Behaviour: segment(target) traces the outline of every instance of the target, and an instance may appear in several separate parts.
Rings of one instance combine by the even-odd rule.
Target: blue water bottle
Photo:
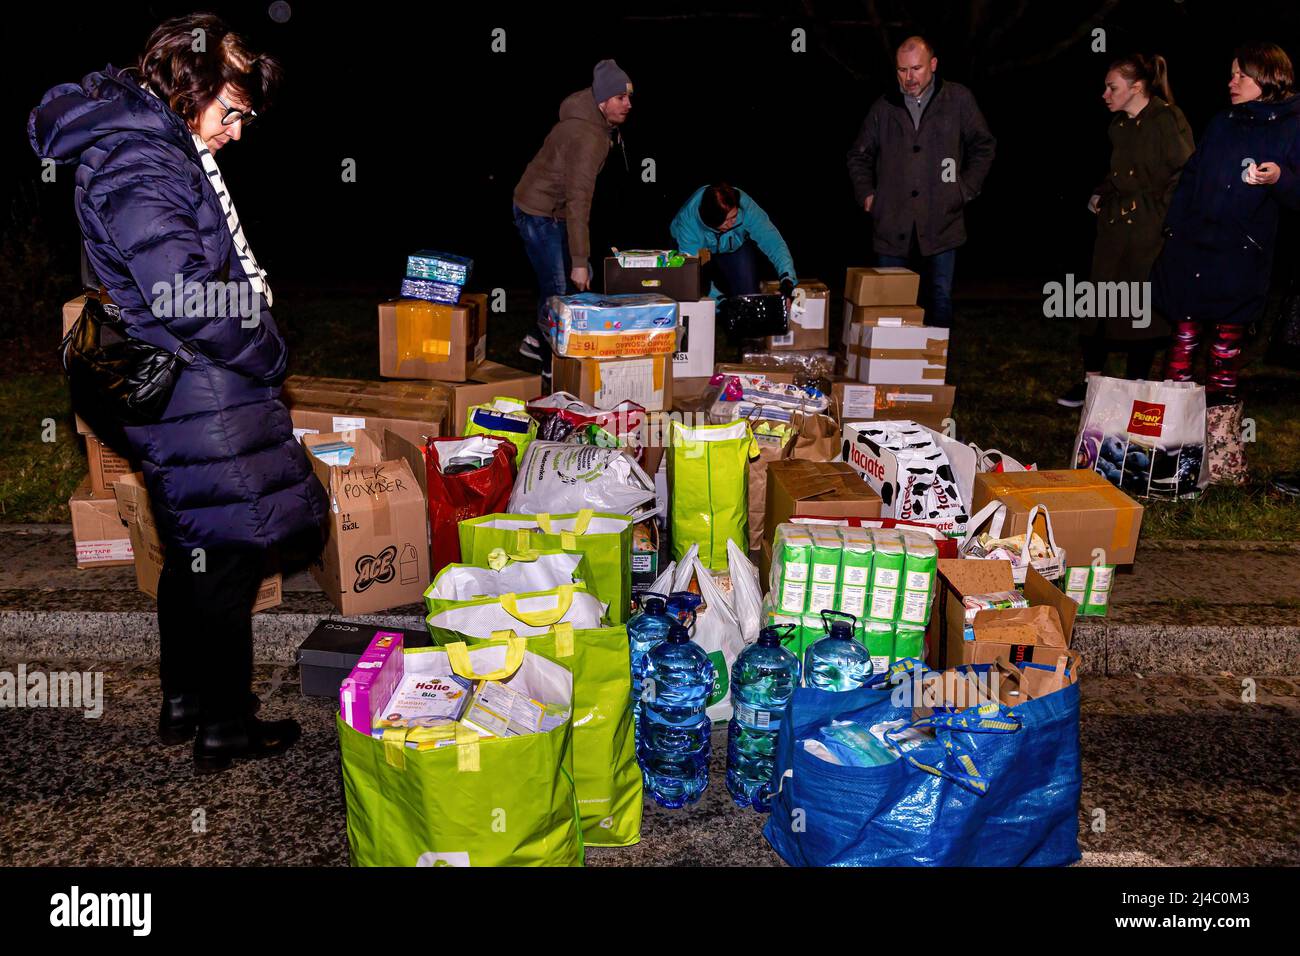
[[[627,622],[632,682],[633,717],[636,736],[639,741],[639,717],[641,709],[641,688],[638,673],[638,663],[645,653],[665,639],[674,620],[667,612],[668,599],[665,595],[655,592],[647,592],[640,597],[640,608]]]
[[[805,686],[832,691],[849,691],[863,687],[874,671],[870,654],[863,644],[854,639],[855,616],[842,612],[822,610],[823,625],[829,634],[809,646],[805,654],[804,669]]]
[[[726,780],[728,789],[737,805],[768,813],[773,787],[772,780],[778,734],[785,710],[800,680],[801,667],[797,656],[780,644],[795,628],[794,624],[767,626],[761,630],[757,642],[743,650],[733,664],[731,678],[733,717],[729,724]]]
[[[711,724],[705,712],[716,674],[713,663],[701,648],[692,641],[685,627],[674,622],[665,641],[650,649],[639,661],[638,670],[642,692],[638,754],[646,789],[657,803],[669,809],[676,809],[699,800],[708,783],[708,762],[711,751]]]

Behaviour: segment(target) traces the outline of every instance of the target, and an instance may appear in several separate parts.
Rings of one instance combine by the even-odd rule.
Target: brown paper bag
[[[1006,657],[1000,656],[995,660],[995,667],[999,677],[998,696],[1002,704],[1010,706],[1029,700],[1042,698],[1077,682],[1080,659],[1078,652],[1063,648],[1056,660],[1054,668],[1050,670],[1034,667],[1022,669],[1010,663]]]
[[[798,431],[794,440],[785,451],[784,458],[812,461],[834,461],[839,457],[841,442],[841,430],[833,418],[824,414],[796,415],[793,420],[797,423]]]
[[[748,483],[749,549],[753,551],[761,550],[764,530],[767,478],[768,463],[783,458],[793,439],[778,444],[760,437],[758,443],[760,452],[759,457],[749,462]],[[751,428],[758,424],[758,420],[751,420]],[[784,423],[773,421],[772,425],[780,425]]]

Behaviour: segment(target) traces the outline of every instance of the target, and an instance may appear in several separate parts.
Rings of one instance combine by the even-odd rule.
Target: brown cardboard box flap
[[[963,559],[939,559],[937,563],[938,572],[960,596],[989,594],[1013,590],[1015,586],[1010,561]]]
[[[1030,607],[978,612],[975,616],[972,626],[975,642],[991,642],[1016,645],[1039,645],[1064,648],[1068,645],[1056,607],[1039,605]]]

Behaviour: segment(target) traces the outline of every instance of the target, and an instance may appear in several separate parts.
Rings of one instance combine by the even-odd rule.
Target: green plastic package
[[[839,597],[840,569],[843,547],[838,529],[833,526],[811,525],[810,530],[812,545],[810,557],[810,582],[807,612],[817,614],[822,610],[835,610]]]
[[[878,674],[888,670],[894,659],[895,625],[868,621],[860,623],[860,628],[857,636],[860,642],[864,644],[871,655],[873,674]]]
[[[808,606],[813,540],[804,525],[782,524],[777,527],[774,537],[772,563],[770,573],[770,589],[775,598],[776,609],[785,614],[801,616]]]
[[[895,530],[873,529],[872,533],[873,555],[871,594],[867,610],[867,620],[883,623],[892,623],[896,621],[900,602],[905,564],[905,549],[901,533]]]
[[[840,531],[843,546],[839,600],[836,610],[850,614],[860,619],[864,618],[870,588],[873,551],[869,529],[844,527]]]
[[[547,731],[506,738],[483,738],[461,725],[446,746],[417,750],[409,748],[399,731],[396,739],[379,739],[355,730],[337,717],[351,863],[360,866],[582,866],[584,843],[573,776],[572,716]],[[523,640],[491,641],[471,649],[464,644],[406,650],[406,654],[438,654],[446,660],[432,662],[442,674],[455,673],[467,679],[503,680],[550,706],[572,706],[572,673],[562,665],[526,650]]]
[[[670,512],[671,536],[674,558],[680,561],[693,544],[698,544],[699,560],[711,571],[725,571],[728,567],[727,540],[732,540],[744,551],[748,546],[748,499],[749,461],[759,456],[759,447],[746,420],[739,420],[723,425],[686,426],[673,419],[668,460],[668,480],[672,490]]]
[[[463,520],[458,525],[462,562],[487,567],[490,553],[498,548],[509,554],[522,554],[532,551],[561,550],[585,555],[592,574],[587,587],[609,605],[607,613],[609,624],[625,624],[631,612],[631,555],[633,519],[625,515],[605,514],[585,510],[567,514],[496,514]]]
[[[891,665],[901,659],[913,658],[924,661],[925,657],[925,629],[900,624],[895,631],[893,657]]]
[[[904,531],[902,535],[906,552],[903,577],[902,595],[898,617],[899,623],[923,627],[929,623],[936,578],[938,551],[933,539],[924,533]]]
[[[495,397],[492,402],[472,406],[468,409],[464,436],[483,435],[501,437],[511,441],[516,449],[515,464],[518,469],[525,452],[537,435],[539,423],[525,412],[525,402],[511,397]]]

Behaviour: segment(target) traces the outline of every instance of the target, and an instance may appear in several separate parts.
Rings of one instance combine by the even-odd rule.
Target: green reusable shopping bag
[[[538,592],[489,596],[459,600],[432,597],[432,587],[425,592],[426,624],[431,630],[438,628],[484,639],[497,632],[514,631],[525,637],[542,633],[554,625],[568,623],[579,628],[594,628],[606,625],[604,603],[582,583],[573,583]]]
[[[547,732],[502,738],[483,738],[459,723],[448,737],[456,742],[417,750],[407,746],[405,731],[388,731],[381,740],[356,731],[337,717],[351,863],[361,866],[581,866],[583,861],[583,841],[573,777],[572,716]],[[468,646],[463,644],[405,650],[405,655],[437,654],[447,661],[426,661],[444,674],[454,672],[466,678],[517,681],[534,697],[572,696],[572,673],[561,664],[527,650],[521,638]]]
[[[458,526],[463,562],[487,567],[489,554],[496,548],[509,553],[521,553],[533,550],[560,550],[585,553],[591,572],[588,587],[608,606],[607,617],[610,624],[626,624],[631,610],[631,547],[633,519],[625,515],[604,514],[585,510],[567,514],[493,514],[461,521]]]
[[[529,651],[564,665],[573,672],[573,768],[584,841],[588,846],[623,847],[639,843],[643,796],[642,775],[636,757],[632,713],[629,645],[625,625],[579,630],[561,623],[546,633],[524,638]],[[461,640],[462,635],[433,627],[430,631],[437,642]],[[506,632],[493,635],[492,641],[515,635]],[[464,636],[471,647],[480,639]]]
[[[525,412],[525,403],[517,398],[497,396],[491,402],[471,406],[468,410],[465,425],[464,436],[470,436],[479,434],[506,438],[516,446],[516,469],[522,461],[523,455],[538,433],[538,422]]]
[[[740,419],[724,425],[685,426],[675,419],[672,423],[672,437],[668,463],[668,478],[671,491],[671,536],[674,558],[680,560],[693,544],[698,544],[700,561],[711,571],[724,571],[728,568],[727,539],[733,540],[744,552],[748,547],[748,489],[749,461],[759,456],[760,450],[747,421]]]

